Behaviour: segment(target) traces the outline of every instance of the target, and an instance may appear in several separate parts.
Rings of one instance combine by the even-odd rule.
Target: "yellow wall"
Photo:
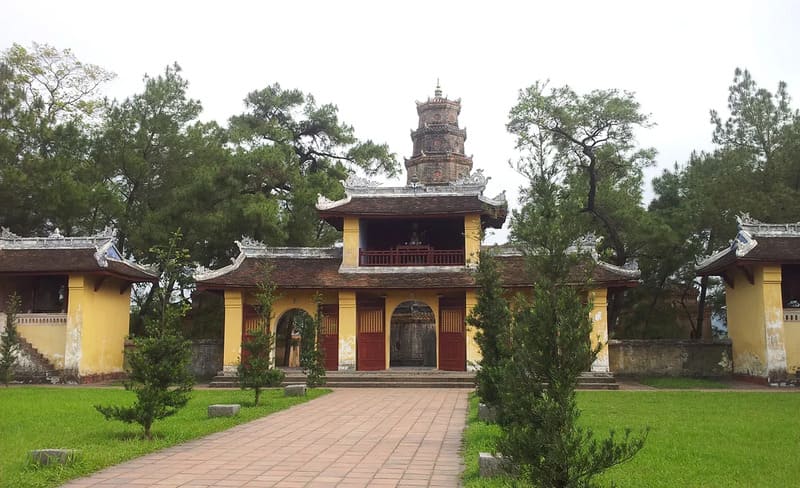
[[[84,280],[83,301],[83,322],[81,328],[81,355],[79,372],[81,376],[105,373],[123,372],[124,342],[129,332],[130,308],[130,288],[127,283],[115,278],[94,276],[86,276]],[[73,297],[69,296],[71,309]],[[95,291],[96,286],[100,287]]]
[[[467,323],[466,328],[466,345],[467,349],[466,353],[467,365],[467,370],[474,370],[482,358],[482,355],[479,347],[475,340],[476,328]],[[476,290],[466,290],[466,317],[469,317],[472,310],[477,304],[477,300],[478,294]]]
[[[385,302],[385,361],[387,370],[390,366],[390,359],[391,318],[396,308],[402,303],[408,301],[418,301],[424,303],[430,307],[435,317],[436,348],[437,369],[439,365],[439,292],[434,290],[415,290],[411,291],[403,290],[387,291]]]
[[[357,217],[344,217],[343,226],[343,254],[342,267],[358,267],[359,249],[360,245],[359,240],[359,221]]]
[[[787,362],[787,371],[790,376],[794,376],[800,368],[800,322],[784,322],[784,334]]]
[[[64,369],[64,359],[66,328],[66,324],[55,325],[45,324],[43,325],[22,325],[18,326],[19,335],[30,343],[58,369]]]
[[[356,370],[356,296],[355,291],[338,291],[339,315],[339,370]]]
[[[477,266],[479,259],[481,240],[481,228],[480,215],[478,214],[464,216],[465,253],[465,258],[468,265]]]
[[[592,330],[590,337],[592,347],[596,347],[598,343],[603,344],[591,368],[592,371],[601,372],[609,372],[608,340],[607,303],[607,288],[600,288],[589,291],[589,299],[592,306],[591,314],[592,326]]]
[[[728,275],[733,281],[734,287],[726,286],[726,296],[728,327],[728,334],[732,342],[734,373],[765,377],[767,372],[766,347],[765,342],[764,305],[762,287],[763,274],[760,269],[755,274],[755,284],[751,285],[743,272],[732,267],[728,271]]]
[[[85,278],[83,275],[70,275],[68,282],[68,297],[67,322],[65,334],[64,365],[64,369],[73,374],[78,375],[81,361],[81,345],[82,327],[86,303]]]
[[[243,304],[243,292],[240,290],[224,290],[224,312],[225,316],[224,337],[223,366],[223,372],[226,374],[235,374],[240,360],[241,338],[242,334]]]
[[[778,266],[765,266],[760,269],[760,280],[762,284],[762,298],[764,305],[764,319],[766,336],[765,338],[768,378],[783,379],[787,371],[787,358],[784,333],[782,293],[781,287],[782,277],[782,267]]]

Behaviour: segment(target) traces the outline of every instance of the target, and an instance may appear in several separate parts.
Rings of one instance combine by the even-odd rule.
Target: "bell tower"
[[[404,159],[407,172],[407,185],[418,182],[427,185],[445,184],[470,175],[473,164],[472,159],[464,154],[464,144],[466,137],[466,130],[458,127],[458,118],[461,108],[461,99],[451,100],[442,96],[442,91],[437,80],[437,86],[433,97],[424,102],[417,102],[417,110],[419,118],[418,128],[410,133],[413,144],[413,152],[410,159]]]

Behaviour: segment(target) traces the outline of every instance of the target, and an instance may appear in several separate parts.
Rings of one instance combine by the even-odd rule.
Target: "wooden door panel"
[[[439,339],[439,369],[449,371],[464,371],[466,368],[466,339],[465,306],[464,302],[447,302],[443,300],[440,304]]]
[[[338,346],[339,338],[338,329],[339,325],[338,314],[338,305],[323,305],[322,310],[322,346],[324,354],[325,369],[329,371],[334,371],[338,370]]]
[[[374,370],[382,370],[386,368],[385,359],[385,315],[383,305],[367,304],[358,304],[357,309],[357,370],[369,371]]]

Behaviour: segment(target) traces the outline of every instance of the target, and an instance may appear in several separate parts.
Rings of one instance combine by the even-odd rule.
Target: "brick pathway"
[[[89,477],[75,480],[65,485],[72,488],[120,486],[195,487],[217,486],[234,487],[400,487],[409,486],[458,487],[463,467],[459,453],[466,415],[468,390],[452,389],[340,389],[321,398],[279,413],[109,468]]]

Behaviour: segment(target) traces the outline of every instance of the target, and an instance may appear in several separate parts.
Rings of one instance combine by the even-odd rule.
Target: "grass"
[[[696,378],[668,377],[650,377],[639,380],[641,384],[660,389],[726,389],[730,386],[720,381],[712,379]]]
[[[600,391],[596,392],[578,392],[578,402],[583,411],[581,424],[592,427],[598,436],[605,436],[610,429],[623,430],[626,426],[636,430],[649,425],[651,430],[643,450],[630,462],[613,468],[599,479],[603,486],[610,486],[612,482],[621,487],[764,487],[797,486],[800,469],[800,422],[797,415],[800,410],[800,394],[786,393],[722,391],[718,392]],[[511,487],[509,480],[498,479],[486,480],[478,477],[477,452],[491,450],[500,430],[477,420],[477,398],[472,398],[465,437],[465,487]]]
[[[310,389],[306,397],[284,397],[282,389],[265,390],[259,407],[252,407],[254,395],[251,391],[231,390],[195,390],[187,406],[174,416],[154,423],[152,431],[155,438],[151,442],[141,438],[141,426],[114,421],[106,421],[92,406],[96,404],[133,404],[134,394],[121,389],[70,387],[13,387],[0,389],[0,487],[46,487],[59,485],[67,480],[97,471],[105,467],[255,419],[323,395],[330,390]],[[42,448],[67,448],[80,450],[74,462],[66,466],[38,467],[28,460],[28,451]],[[207,418],[207,406],[215,403],[239,403],[243,407],[237,417]]]

